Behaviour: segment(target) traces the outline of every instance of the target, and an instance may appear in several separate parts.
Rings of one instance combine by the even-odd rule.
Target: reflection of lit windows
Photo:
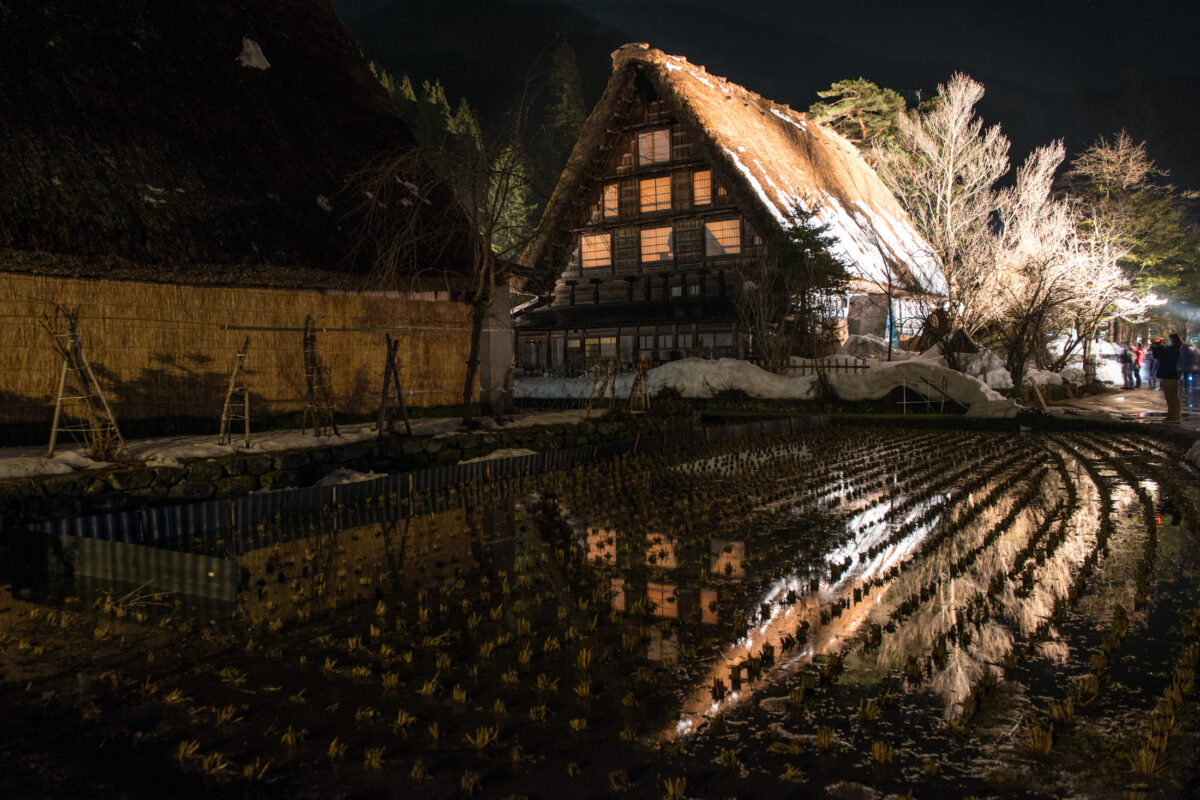
[[[641,230],[641,260],[644,264],[671,260],[673,256],[672,247],[672,227],[662,227]]]
[[[607,266],[611,265],[611,235],[607,233],[601,234],[585,234],[581,236],[582,264],[584,268]]]
[[[638,155],[639,165],[653,164],[668,161],[670,157],[670,131],[665,129],[643,132],[638,134]]]
[[[647,543],[646,564],[659,566],[664,569],[673,569],[677,566],[676,561],[674,543],[660,535],[652,535],[647,537]]]
[[[639,181],[640,212],[646,213],[671,209],[671,180],[669,176],[646,179]]]
[[[605,218],[617,217],[618,213],[618,188],[617,184],[608,184],[604,186],[603,195],[603,214]]]
[[[617,611],[625,612],[625,587],[623,578],[611,578],[611,598],[612,608]]]
[[[717,613],[719,608],[717,590],[711,589],[701,589],[700,594],[701,620],[703,624],[715,625],[718,621]],[[622,584],[622,593],[621,598],[623,611],[624,597]]]
[[[719,256],[737,254],[741,252],[740,219],[735,219],[714,221],[705,223],[705,251],[707,256]]]
[[[678,606],[675,594],[676,584],[669,584],[653,582],[646,582],[646,596],[648,601],[654,605],[653,613],[659,617],[678,618]]]
[[[592,560],[611,564],[615,562],[617,553],[614,532],[608,529],[588,527],[587,532],[588,558]]]
[[[695,205],[707,205],[711,203],[712,199],[711,170],[701,170],[693,173],[693,201]]]

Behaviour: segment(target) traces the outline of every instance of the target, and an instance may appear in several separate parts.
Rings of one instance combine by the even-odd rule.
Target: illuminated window
[[[605,218],[610,218],[618,216],[618,188],[617,184],[608,184],[604,186],[603,195],[603,214]]]
[[[639,181],[640,210],[644,213],[671,209],[671,183],[670,176],[647,179]]]
[[[581,236],[582,264],[583,268],[601,267],[611,265],[611,235],[607,233],[601,234],[585,234]]]
[[[672,227],[661,227],[641,230],[641,260],[644,264],[671,260],[673,256],[672,247]]]
[[[670,287],[670,296],[673,298],[682,297],[683,293],[683,289],[682,285],[677,284]]]
[[[701,284],[695,283],[691,284],[687,287],[687,296],[699,296],[701,293]]]
[[[670,156],[670,131],[666,129],[638,133],[638,155],[639,165],[645,165],[669,161]]]
[[[665,334],[661,333],[658,336],[658,349],[670,349],[673,345],[673,337],[670,333]]]
[[[710,169],[693,172],[693,201],[696,206],[712,204],[712,182]]]
[[[639,351],[650,351],[654,349],[654,335],[639,335]]]
[[[717,185],[716,190],[716,195],[719,197],[723,197],[727,195],[727,189],[721,185]]]
[[[737,254],[741,252],[740,220],[735,219],[705,222],[705,249],[707,257]]]
[[[692,347],[692,334],[688,333],[680,333],[677,338],[678,342],[678,348],[682,350],[690,350]]]

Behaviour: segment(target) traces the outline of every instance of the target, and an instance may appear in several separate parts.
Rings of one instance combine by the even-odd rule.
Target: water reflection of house
[[[615,565],[617,557],[616,533],[613,529],[594,527],[587,527],[586,532],[586,541],[588,560],[609,565]]]
[[[649,534],[646,538],[646,564],[666,570],[676,569],[677,563],[675,549],[675,543],[659,534]]]
[[[666,619],[675,619],[679,617],[679,607],[675,583],[646,582],[646,598],[650,605],[653,614]]]
[[[744,563],[745,551],[745,541],[735,541],[719,539],[713,539],[711,543],[711,561],[710,574],[717,577],[738,578],[744,577],[745,573]]]
[[[541,301],[518,314],[518,366],[531,370],[577,370],[598,359],[614,359],[627,366],[644,357],[663,362],[696,352],[720,356],[745,356],[748,344],[734,308],[745,267],[768,257],[770,234],[793,221],[798,202],[819,213],[851,275],[850,290],[809,298],[845,324],[847,333],[884,333],[890,293],[892,316],[902,322],[911,316],[897,307],[912,293],[937,291],[940,279],[925,245],[894,197],[848,141],[800,113],[644,44],[628,44],[613,54],[614,73],[604,94],[589,117],[523,261],[532,276],[525,288],[541,292]]]
[[[248,617],[294,617],[298,611],[322,607],[334,598],[339,604],[372,599],[380,583],[395,582],[405,585],[433,587],[452,582],[475,567],[472,545],[480,535],[469,526],[465,509],[454,509],[386,523],[318,533],[246,553],[236,558],[244,576],[243,590],[238,599]]]

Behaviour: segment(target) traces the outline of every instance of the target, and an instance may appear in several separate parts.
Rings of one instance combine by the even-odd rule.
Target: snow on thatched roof
[[[639,72],[667,100],[748,215],[759,225],[784,225],[792,219],[797,205],[811,211],[814,207],[836,241],[836,254],[847,262],[851,276],[882,286],[891,281],[901,288],[939,294],[945,289],[937,262],[890,191],[846,139],[789,107],[774,102],[685,60],[641,44],[628,44],[613,53],[614,72],[606,91],[586,122],[580,138],[549,205],[541,227],[524,260],[533,269],[561,266],[561,244],[554,237],[572,224],[563,215],[570,214],[573,199],[596,166],[621,98],[629,92]]]

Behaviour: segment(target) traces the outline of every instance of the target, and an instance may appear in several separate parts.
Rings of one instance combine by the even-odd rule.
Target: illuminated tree
[[[937,98],[923,108],[902,114],[897,119],[896,149],[875,148],[879,175],[895,193],[942,268],[947,292],[944,308],[948,321],[947,332],[959,327],[972,336],[994,318],[996,293],[990,222],[998,204],[997,181],[1009,170],[1009,142],[996,125],[984,130],[982,121],[975,116],[975,106],[985,93],[983,85],[958,72],[947,84],[939,86]]]

